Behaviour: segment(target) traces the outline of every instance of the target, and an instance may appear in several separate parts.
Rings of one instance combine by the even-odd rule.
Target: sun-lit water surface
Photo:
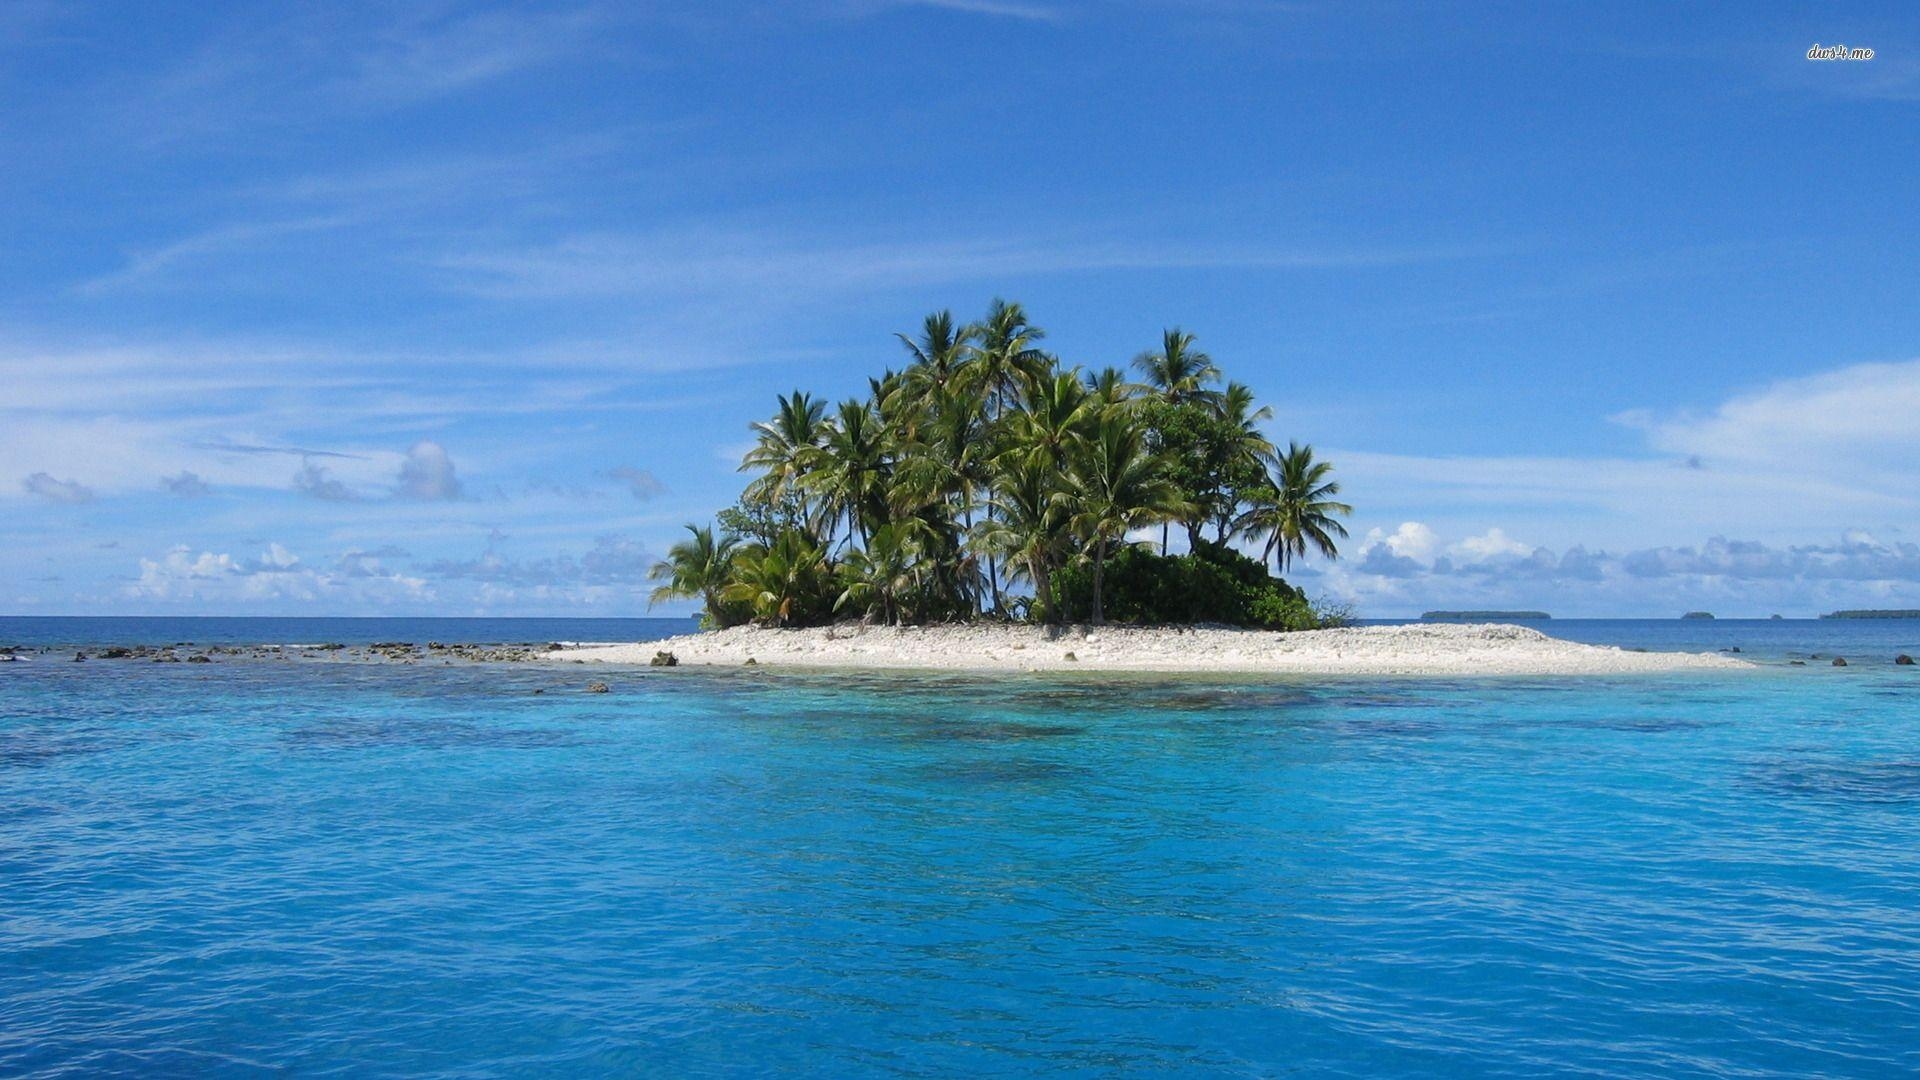
[[[1847,667],[1612,679],[1197,681],[1096,677],[856,677],[463,665],[14,663],[0,671],[0,1074],[704,1074],[951,1075],[1012,1073],[1894,1075],[1920,1064],[1920,672],[1876,661]],[[611,694],[582,693],[588,677],[608,678]]]

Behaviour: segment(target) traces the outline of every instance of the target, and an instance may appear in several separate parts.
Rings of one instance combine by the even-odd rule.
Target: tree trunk
[[[1106,542],[1103,536],[1096,543],[1096,559],[1093,588],[1092,622],[1096,625],[1104,625],[1103,592],[1103,576]]]
[[[1034,581],[1036,603],[1039,608],[1039,621],[1043,623],[1055,622],[1049,574],[1044,558],[1032,557],[1028,561],[1030,575]]]
[[[1170,522],[1163,522],[1163,532],[1161,554],[1164,558],[1168,553],[1170,527]]]

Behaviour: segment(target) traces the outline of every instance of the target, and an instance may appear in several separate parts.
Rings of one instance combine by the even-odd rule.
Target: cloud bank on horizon
[[[643,614],[655,555],[734,497],[745,429],[791,386],[853,395],[928,309],[974,315],[996,294],[1023,300],[1068,363],[1120,364],[1178,323],[1276,410],[1273,435],[1315,443],[1358,510],[1344,557],[1295,570],[1307,586],[1384,617],[1436,607],[1537,607],[1568,615],[1807,614],[1837,607],[1920,607],[1920,323],[1913,143],[1895,138],[1920,108],[1919,41],[1898,8],[1813,16],[1786,7],[1704,18],[1681,56],[1647,48],[1662,14],[1654,5],[1466,17],[1239,4],[853,0],[806,10],[780,5],[201,5],[188,12],[26,4],[0,17],[1,140],[0,200],[0,612]],[[1808,65],[1811,40],[1870,42],[1873,64]]]

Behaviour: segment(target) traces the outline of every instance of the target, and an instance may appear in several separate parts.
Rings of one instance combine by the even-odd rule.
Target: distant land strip
[[[1544,620],[1551,619],[1551,615],[1543,611],[1513,610],[1436,610],[1424,612],[1421,617],[1424,620]]]
[[[1837,611],[1821,615],[1820,619],[1920,619],[1920,609],[1851,609]]]

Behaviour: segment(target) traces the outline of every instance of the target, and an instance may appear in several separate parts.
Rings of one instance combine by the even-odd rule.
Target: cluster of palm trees
[[[1121,369],[1071,370],[1039,346],[1045,336],[1018,304],[996,300],[980,322],[959,325],[948,311],[927,316],[919,336],[898,335],[909,357],[905,368],[869,380],[869,393],[834,405],[799,390],[780,397],[774,416],[753,426],[758,441],[740,467],[757,475],[717,527],[688,525],[690,536],[654,567],[655,599],[698,598],[715,626],[753,620],[772,625],[805,624],[858,614],[887,622],[965,619],[987,614],[1058,620],[1053,577],[1064,566],[1083,563],[1092,571],[1092,621],[1103,622],[1102,577],[1107,559],[1139,531],[1160,524],[1163,555],[1178,524],[1195,544],[1212,528],[1215,542],[1251,541],[1281,570],[1312,550],[1332,559],[1346,531],[1336,518],[1352,512],[1309,445],[1278,449],[1258,429],[1271,415],[1244,385],[1228,381],[1187,332],[1166,330],[1160,349],[1136,358],[1137,383]]]

